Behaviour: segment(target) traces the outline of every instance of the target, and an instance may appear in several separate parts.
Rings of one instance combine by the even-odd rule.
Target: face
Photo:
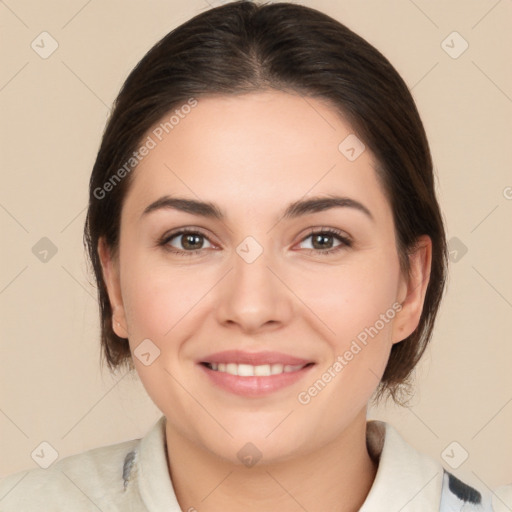
[[[137,167],[122,209],[119,255],[115,261],[100,244],[104,273],[114,311],[114,328],[119,336],[128,337],[136,369],[150,397],[167,418],[169,432],[234,463],[241,447],[250,442],[270,461],[307,453],[335,441],[365,414],[366,405],[382,376],[392,345],[408,336],[417,325],[425,289],[401,276],[391,208],[377,178],[373,155],[356,144],[339,145],[354,132],[326,103],[281,92],[260,92],[237,96],[203,98],[167,132],[157,125],[147,134],[155,143]],[[428,258],[412,260],[413,274],[419,276],[428,262]]]

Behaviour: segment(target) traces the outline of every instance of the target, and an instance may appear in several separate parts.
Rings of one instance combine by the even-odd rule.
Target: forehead
[[[267,91],[248,94],[199,98],[193,109],[176,107],[149,130],[145,140],[151,140],[151,148],[135,170],[132,183],[124,207],[140,214],[146,205],[164,195],[174,194],[229,204],[245,212],[249,209],[276,208],[307,195],[335,193],[372,204],[374,209],[385,209],[387,205],[374,170],[375,162],[369,150],[365,150],[355,159],[349,157],[355,152],[346,153],[345,140],[353,147],[357,141],[350,126],[324,101],[276,91]]]

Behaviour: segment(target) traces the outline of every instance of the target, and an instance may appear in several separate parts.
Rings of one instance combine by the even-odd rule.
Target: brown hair
[[[349,123],[356,134],[372,152],[378,163],[377,173],[393,210],[398,250],[402,271],[409,272],[408,255],[420,235],[429,235],[433,244],[431,273],[419,326],[408,338],[394,345],[377,393],[380,397],[385,390],[397,401],[398,391],[409,389],[411,373],[429,342],[445,283],[447,262],[445,232],[435,193],[431,155],[423,126],[413,99],[404,81],[385,57],[365,40],[334,19],[314,9],[285,2],[262,5],[247,1],[237,1],[201,13],[170,32],[153,47],[129,74],[116,100],[105,130],[90,180],[89,203],[84,236],[98,288],[100,310],[102,354],[111,370],[124,365],[134,368],[127,339],[116,336],[111,325],[112,311],[103,277],[97,246],[102,236],[115,257],[118,248],[121,210],[133,173],[119,171],[130,159],[148,130],[174,108],[194,98],[215,94],[230,95],[270,89],[292,92],[325,100]]]

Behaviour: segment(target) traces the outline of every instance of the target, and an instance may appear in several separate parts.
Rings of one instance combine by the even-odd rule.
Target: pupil
[[[317,247],[314,248],[326,248],[326,246],[330,246],[328,247],[329,249],[331,244],[326,243],[326,240],[332,238],[331,235],[326,235],[320,234],[315,236],[314,238],[313,245],[318,242],[321,246]]]
[[[194,243],[199,245],[200,247],[200,241],[201,237],[198,235],[190,234],[186,236],[185,235],[185,240],[183,244],[185,248],[197,249],[195,248],[198,248],[194,246]]]

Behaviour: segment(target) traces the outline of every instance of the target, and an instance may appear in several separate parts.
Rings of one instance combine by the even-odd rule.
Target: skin
[[[148,337],[160,350],[160,356],[147,366],[134,356],[135,367],[148,394],[167,419],[166,434],[170,474],[181,509],[291,511],[304,510],[351,511],[360,508],[374,480],[377,467],[368,454],[365,441],[367,403],[381,379],[392,347],[413,332],[420,318],[431,262],[431,242],[427,236],[421,237],[416,251],[410,256],[411,279],[400,272],[391,207],[376,177],[374,159],[368,148],[352,163],[337,148],[352,130],[329,105],[319,100],[272,90],[242,95],[200,98],[196,107],[140,162],[122,209],[119,253],[115,258],[101,240],[98,248],[114,314],[113,323],[116,334],[128,338],[132,352]],[[209,353],[230,349],[279,351],[316,362],[305,378],[266,397],[240,397],[212,385],[196,362]],[[401,309],[355,357],[306,406],[298,402],[297,395],[310,387],[365,328],[372,325],[395,303],[401,304]],[[331,194],[348,197],[365,205],[374,219],[354,208],[338,207],[289,219],[280,218],[287,204],[300,199]],[[142,216],[145,207],[166,194],[214,202],[227,216],[221,221],[167,208]],[[199,228],[206,235],[196,245],[201,251],[192,255],[177,255],[157,244],[160,237],[178,228]],[[338,251],[325,256],[322,246],[314,245],[310,229],[335,228],[353,240],[350,248],[334,237],[327,239],[327,248],[342,247]],[[263,254],[249,264],[235,250],[250,235],[263,247]],[[242,465],[236,454],[250,441],[263,456],[253,468]],[[187,251],[185,236],[169,240],[170,249]]]

